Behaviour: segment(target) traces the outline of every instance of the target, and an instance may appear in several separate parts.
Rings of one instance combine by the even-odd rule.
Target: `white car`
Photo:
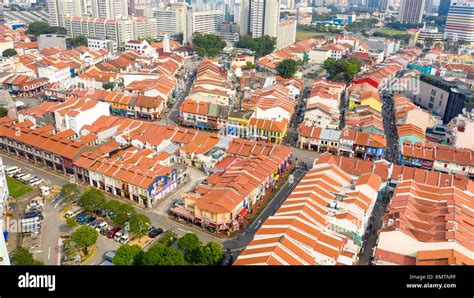
[[[78,214],[84,210],[80,207],[77,207],[65,213],[65,217],[68,218],[70,218]]]
[[[128,233],[123,235],[122,236],[119,241],[122,244],[127,244],[129,241],[129,237]]]
[[[114,236],[114,238],[113,239],[118,242],[119,242],[122,237],[122,236],[125,234],[121,232],[123,231],[118,231]]]
[[[20,180],[24,182],[27,181],[33,177],[34,176],[30,174],[26,174],[26,175],[19,178]]]
[[[107,221],[106,223],[105,221],[101,223],[94,228],[98,231],[97,232],[101,233],[99,232],[102,230],[108,228],[108,226]]]
[[[44,184],[44,180],[42,179],[38,179],[38,180],[32,183],[29,184],[33,186],[38,186]]]
[[[5,173],[10,176],[12,176],[21,172],[21,168],[20,168],[16,166],[12,166],[14,167],[10,167],[5,170]]]

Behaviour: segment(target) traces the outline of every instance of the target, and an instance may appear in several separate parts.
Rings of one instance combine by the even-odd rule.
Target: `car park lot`
[[[43,214],[44,218],[43,223],[43,231],[42,239],[37,240],[41,245],[31,250],[36,259],[43,261],[47,265],[55,265],[59,264],[60,250],[59,240],[62,234],[72,232],[65,225],[65,218],[61,215],[61,211],[65,206],[67,202],[62,197],[56,197],[56,199],[46,199]],[[165,231],[170,229],[179,235],[177,236],[182,236],[188,232],[192,232],[196,234],[202,242],[216,241],[221,244],[223,240],[207,233],[195,227],[191,227],[181,224],[169,219],[165,209],[167,210],[169,200],[165,200],[155,209],[143,209],[134,207],[136,211],[149,217],[153,226],[160,227]],[[53,188],[59,188],[70,182],[69,177],[67,177],[35,165],[28,164],[24,161],[7,154],[0,153],[6,166],[7,167],[18,166],[25,172],[41,178],[46,181],[45,185],[55,186]],[[103,254],[107,251],[112,250],[116,250],[121,244],[106,237],[99,237],[96,245],[97,249],[95,254],[83,264],[94,265],[99,265],[103,260]],[[79,185],[80,189],[84,189],[84,185]],[[161,235],[155,237],[155,241],[159,239]],[[127,202],[123,200],[118,200],[121,202]],[[106,198],[110,198],[109,194]]]

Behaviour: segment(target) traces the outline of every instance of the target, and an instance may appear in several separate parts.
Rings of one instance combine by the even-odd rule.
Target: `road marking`
[[[44,250],[41,250],[37,251],[32,251],[32,253],[40,253],[44,252]]]
[[[178,228],[176,229],[185,233],[192,233],[190,231],[184,230],[180,228]]]
[[[62,197],[60,200],[58,200],[54,206],[54,210],[55,209],[59,206],[58,205],[62,203],[63,199]]]
[[[51,258],[51,247],[49,247],[48,252],[48,260],[52,259]]]

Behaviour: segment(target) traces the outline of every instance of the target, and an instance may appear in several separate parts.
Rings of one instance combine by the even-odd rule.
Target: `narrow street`
[[[228,240],[223,243],[224,250],[230,249],[235,260],[236,254],[237,252],[237,256],[253,238],[255,234],[258,229],[268,217],[272,216],[275,212],[281,205],[303,177],[306,171],[298,168],[293,174],[294,175],[294,179],[293,183],[289,183],[288,181],[280,188],[272,199],[265,207],[262,211],[247,229],[244,235],[233,238]],[[226,254],[227,260],[230,256]]]
[[[378,238],[378,232],[382,225],[382,219],[388,204],[390,200],[390,197],[387,193],[383,198],[376,201],[371,217],[370,224],[363,238],[363,244],[362,249],[359,255],[359,265],[370,265]]]
[[[163,118],[155,122],[162,125],[178,125],[179,107],[188,95],[191,88],[193,84],[197,69],[198,63],[193,61],[191,61],[186,63],[186,68],[188,69],[188,73],[193,75],[187,79],[184,88],[180,88],[181,93],[176,99],[173,104],[173,106],[166,110]]]
[[[384,92],[382,95],[382,99],[383,109],[382,114],[384,126],[385,135],[387,142],[387,146],[385,154],[385,159],[390,162],[397,163],[398,159],[399,141],[397,128],[396,123],[393,96],[388,93]]]

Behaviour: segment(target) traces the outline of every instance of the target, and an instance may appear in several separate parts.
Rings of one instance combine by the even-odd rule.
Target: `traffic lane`
[[[258,229],[265,221],[269,217],[275,214],[276,210],[281,206],[284,201],[293,190],[302,178],[304,176],[305,172],[299,169],[294,172],[294,182],[290,184],[288,179],[283,187],[279,189],[275,196],[265,207],[265,208],[257,217],[247,229],[243,235],[239,235],[235,238],[224,242],[223,246],[225,250],[229,249],[233,250],[242,248],[248,245],[248,244],[253,238],[255,234]]]
[[[43,213],[44,217],[42,224],[41,245],[37,250],[32,251],[37,259],[41,260],[47,265],[59,265],[59,257],[61,248],[58,241],[63,233],[69,233],[72,231],[65,226],[65,220],[61,216],[59,211],[63,204],[54,203],[49,200],[46,200]]]

